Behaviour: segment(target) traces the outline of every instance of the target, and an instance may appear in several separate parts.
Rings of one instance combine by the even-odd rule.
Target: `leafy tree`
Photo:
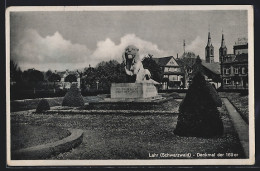
[[[16,63],[12,60],[10,60],[10,77],[12,81],[20,82],[22,77],[22,72],[20,68],[17,64],[18,63]]]
[[[49,80],[49,77],[54,73],[50,70],[48,70],[45,74],[48,80]]]
[[[35,70],[34,68],[32,69],[28,69],[28,70],[23,72],[23,78],[25,81],[37,83],[37,82],[42,81],[44,80],[44,76],[42,72],[38,70]]]
[[[77,82],[77,77],[73,74],[69,74],[67,77],[66,76],[64,81],[67,82],[71,82],[69,83],[76,82]]]
[[[59,82],[61,79],[60,75],[53,73],[49,76],[48,81],[53,82]]]
[[[53,73],[48,77],[48,81],[53,82],[54,82],[54,86],[56,82],[60,82],[61,79],[60,75],[56,74],[57,73]]]
[[[196,56],[194,52],[185,52],[182,56],[182,58],[196,58]]]
[[[100,62],[95,68],[90,67],[86,68],[83,74],[82,78],[82,82],[83,82],[91,87],[89,88],[96,88],[97,84],[96,82],[98,81],[99,83],[99,89],[108,90],[110,89],[111,83],[114,83],[125,82],[125,79],[126,75],[124,72],[124,68],[123,64],[119,64],[118,62],[114,60],[111,60],[106,62],[104,61]]]
[[[149,54],[148,55],[148,56],[144,58],[142,62],[143,64],[143,66],[144,68],[149,70],[151,74],[151,78],[156,81],[159,82],[161,82],[163,78],[163,72],[159,65],[153,60],[153,55]]]

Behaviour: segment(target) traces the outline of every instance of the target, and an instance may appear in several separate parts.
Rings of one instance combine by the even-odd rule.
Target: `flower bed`
[[[240,95],[240,93],[232,93],[222,92],[220,93],[219,93],[221,97],[227,97],[232,104],[238,111],[241,115],[242,118],[248,123],[249,116],[248,101],[248,95],[243,95],[245,96]]]

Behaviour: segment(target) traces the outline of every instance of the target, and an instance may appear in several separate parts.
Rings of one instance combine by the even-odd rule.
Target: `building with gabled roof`
[[[248,87],[248,44],[247,39],[243,38],[239,38],[237,42],[235,42],[235,44],[233,48],[234,54],[226,54],[220,53],[219,59],[220,58],[221,60],[221,72],[223,89],[247,89]],[[224,41],[224,40],[225,39],[221,40]]]
[[[59,75],[60,75],[61,79],[60,83],[59,81],[60,89],[69,89],[71,86],[73,82],[72,83],[68,82],[65,82],[66,77],[70,75],[75,75],[75,76],[77,79],[77,87],[80,88],[80,73],[77,71],[69,71],[68,69],[65,71],[58,72],[54,71]]]
[[[180,88],[181,86],[185,86],[183,84],[184,81],[183,81],[185,73],[181,64],[181,63],[172,56],[166,56],[168,57],[153,58],[154,61],[160,66],[163,71],[163,75],[162,88],[165,89]]]

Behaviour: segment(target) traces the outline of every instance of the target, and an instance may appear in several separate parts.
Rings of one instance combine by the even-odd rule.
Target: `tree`
[[[206,137],[210,137],[222,135],[224,130],[222,121],[217,107],[222,105],[221,100],[213,86],[208,83],[205,79],[204,75],[199,69],[200,68],[199,64],[200,60],[197,60],[197,65],[198,69],[194,76],[192,80],[192,84],[191,84],[185,97],[181,103],[179,108],[179,112],[177,124],[174,133],[181,136],[189,136]]]
[[[182,58],[196,58],[196,56],[194,52],[185,52],[184,54],[183,52]]]
[[[20,82],[22,77],[22,72],[20,68],[17,63],[16,63],[12,60],[10,60],[10,76],[11,80],[16,82]]]
[[[151,78],[156,81],[159,82],[161,82],[163,78],[163,72],[159,65],[153,60],[153,55],[149,54],[148,55],[148,56],[144,58],[142,62],[143,64],[143,66],[144,68],[149,70],[151,74]]]
[[[33,67],[33,69],[29,69],[23,72],[22,75],[23,85],[29,88],[29,89],[33,88],[35,89],[38,83],[44,80],[44,75],[41,71],[37,70],[36,71]]]
[[[48,81],[53,82],[54,82],[54,86],[56,82],[60,82],[61,79],[60,75],[56,74],[57,73],[53,73],[48,77]]]
[[[71,82],[69,83],[76,82],[77,82],[77,78],[74,74],[70,74],[66,77],[65,78],[65,82]]]
[[[78,88],[77,89],[77,84],[73,83],[63,99],[62,106],[68,106],[75,107],[84,106],[84,100]]]
[[[192,70],[193,68],[192,77],[193,77],[198,73],[204,73],[204,71],[202,65],[202,61],[198,55],[195,62],[195,65],[194,63]]]
[[[37,83],[37,82],[42,81],[44,80],[44,76],[42,72],[38,70],[36,70],[33,68],[34,69],[29,69],[26,71],[24,71],[23,76],[23,78],[25,81]]]
[[[53,73],[51,70],[48,70],[45,74],[47,78],[48,80],[49,78]]]

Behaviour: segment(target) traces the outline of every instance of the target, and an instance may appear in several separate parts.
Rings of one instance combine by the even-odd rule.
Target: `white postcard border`
[[[164,5],[160,6],[46,6],[16,7],[8,7],[6,10],[6,113],[6,131],[7,139],[6,141],[7,145],[6,149],[7,159],[7,165],[10,166],[122,166],[145,165],[216,165],[251,165],[255,163],[255,123],[254,116],[255,112],[254,95],[254,35],[253,6],[249,5],[209,5],[167,6]],[[208,10],[248,10],[248,31],[249,55],[248,59],[249,73],[249,144],[249,159],[169,159],[147,160],[11,160],[10,151],[10,106],[10,32],[10,12],[35,11],[153,11],[174,10],[201,10],[199,11]]]

